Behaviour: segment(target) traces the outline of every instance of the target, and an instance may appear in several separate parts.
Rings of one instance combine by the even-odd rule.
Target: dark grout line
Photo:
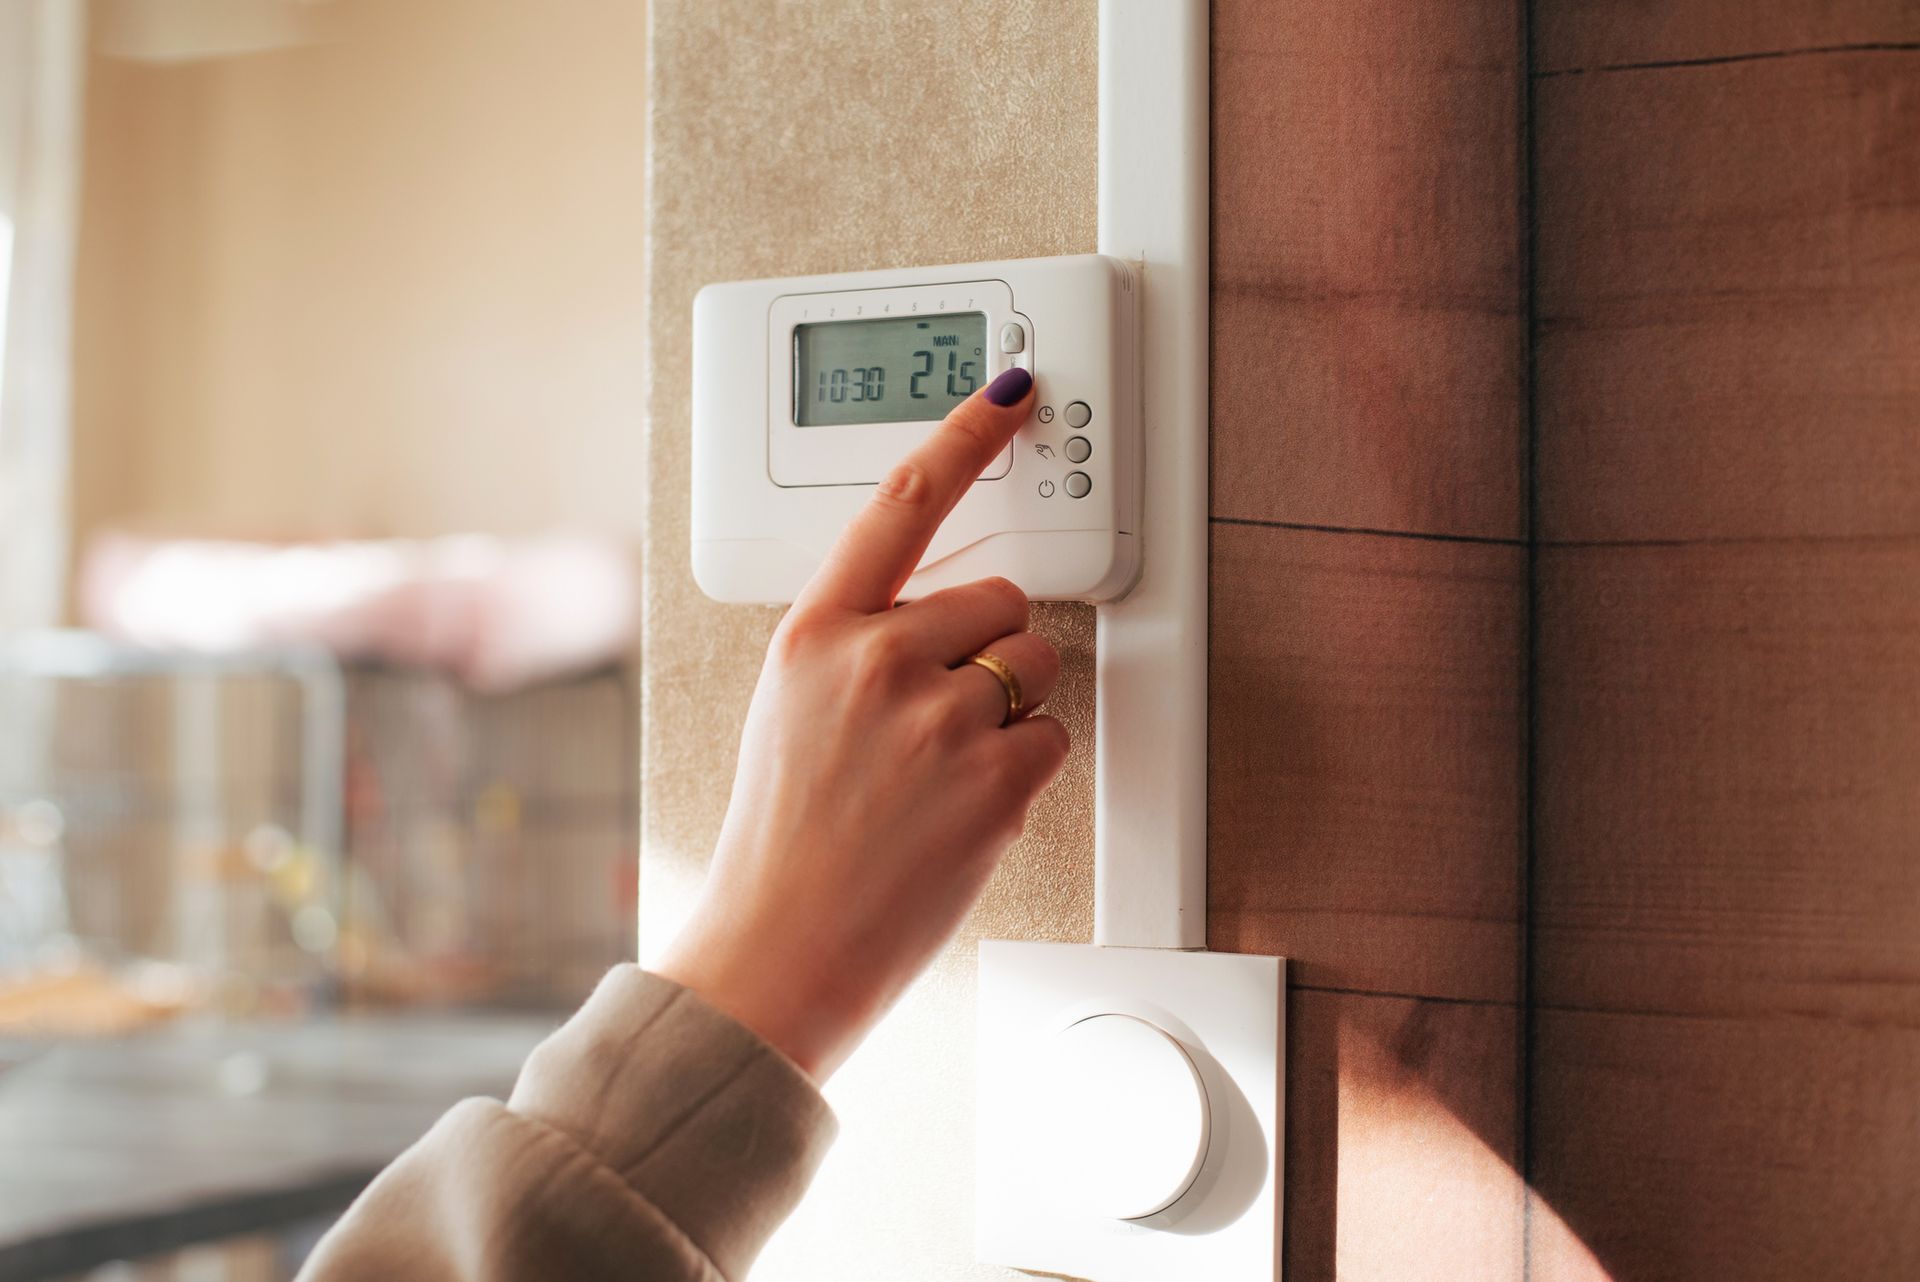
[[[1705,67],[1810,56],[1851,53],[1920,52],[1920,42],[1861,42],[1856,43],[1673,60],[1610,64],[1536,72],[1529,70],[1530,79],[1537,80],[1599,73]]]
[[[1699,538],[1590,540],[1537,540],[1534,547],[1554,550],[1769,546],[1815,546],[1889,544],[1898,545],[1920,542],[1920,533],[1910,534],[1877,534],[1708,536]]]
[[[1422,532],[1236,517],[1210,516],[1211,524],[1415,540],[1421,541],[1515,547],[1524,547],[1528,545],[1524,539]]]
[[[1606,549],[1650,549],[1707,547],[1869,545],[1877,544],[1902,545],[1920,542],[1920,534],[1761,535],[1715,536],[1695,538],[1562,540],[1538,538],[1505,538],[1211,515],[1209,524],[1448,543],[1521,548],[1535,559],[1541,551]],[[1526,471],[1529,530],[1539,529],[1537,481],[1538,428],[1532,425],[1535,412],[1533,367],[1537,356],[1530,340],[1525,362],[1529,370],[1523,395],[1529,430]],[[1531,261],[1524,269],[1531,290]],[[1531,232],[1531,213],[1527,220]]]
[[[1468,998],[1290,982],[1287,991],[1344,996],[1366,997],[1481,1008],[1509,1009],[1517,1007],[1517,1001],[1486,998]]]
[[[1538,348],[1535,340],[1539,308],[1536,273],[1538,236],[1538,194],[1536,188],[1536,92],[1533,0],[1520,0],[1522,82],[1520,107],[1522,229],[1521,302],[1524,384],[1521,392],[1526,438],[1525,468],[1527,536],[1525,643],[1519,676],[1522,688],[1519,869],[1517,878],[1519,895],[1517,1084],[1515,1149],[1521,1180],[1521,1276],[1524,1282],[1532,1280],[1535,1131],[1532,1112],[1536,1027],[1534,1001],[1535,973],[1537,765],[1540,616],[1540,490],[1538,480],[1539,434],[1537,387]]]
[[[1871,545],[1904,545],[1920,542],[1920,533],[1805,535],[1744,535],[1654,539],[1587,539],[1503,538],[1215,515],[1209,518],[1209,524],[1448,543],[1521,548],[1535,558],[1542,551],[1602,549],[1649,549],[1705,547]],[[1537,484],[1538,429],[1532,423],[1534,413],[1533,370],[1537,356],[1530,340],[1525,361],[1529,370],[1523,395],[1529,427],[1526,473],[1529,530],[1537,531],[1539,524]],[[1532,267],[1530,260],[1525,270],[1530,285]],[[1531,213],[1527,219],[1531,233]]]
[[[1842,1024],[1864,1027],[1920,1031],[1920,1026],[1886,1021],[1867,1022],[1836,1012],[1789,1012],[1733,1009],[1704,1011],[1646,1006],[1615,1006],[1554,1002],[1533,1002],[1528,994],[1510,999],[1461,997],[1288,981],[1288,992],[1394,1000],[1489,1009],[1513,1009],[1526,1015],[1530,1032],[1533,1017],[1539,1013],[1715,1022],[1748,1022],[1792,1019],[1816,1025]],[[1524,1106],[1517,1120],[1522,1140],[1528,1129]]]
[[[1673,1020],[1700,1023],[1791,1024],[1813,1028],[1848,1027],[1873,1032],[1904,1034],[1920,1032],[1920,1022],[1896,1019],[1876,1019],[1836,1011],[1761,1009],[1690,1010],[1645,1006],[1613,1006],[1571,1003],[1542,1003],[1535,1008],[1540,1012],[1555,1015],[1595,1016],[1605,1018]]]

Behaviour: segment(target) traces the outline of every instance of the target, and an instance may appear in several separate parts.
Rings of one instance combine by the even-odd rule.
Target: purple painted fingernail
[[[984,394],[987,400],[1001,407],[1011,406],[1023,398],[1031,388],[1033,380],[1031,374],[1023,368],[1013,367],[1003,372],[986,387]]]

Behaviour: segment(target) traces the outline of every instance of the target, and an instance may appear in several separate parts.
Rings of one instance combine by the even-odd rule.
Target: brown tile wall
[[[1527,546],[1520,128],[1522,23],[1516,5],[1433,0],[1217,0],[1214,5],[1213,484],[1209,946],[1290,957],[1287,1277],[1414,1280],[1519,1278],[1523,1260],[1519,1069]]]
[[[1290,956],[1287,1275],[1312,1279],[1920,1277],[1920,9],[1908,0],[1657,3],[1443,0],[1215,0],[1211,946]]]
[[[1532,1277],[1542,1282],[1656,1278],[1780,1282],[1846,1278],[1901,1282],[1920,1276],[1920,1208],[1915,1207],[1916,1135],[1920,1135],[1920,1030],[1886,1020],[1853,1021],[1788,1014],[1724,1018],[1543,1008],[1535,1017],[1531,1056],[1531,1121],[1535,1200],[1530,1212]]]
[[[1521,723],[1525,548],[1501,545],[1221,524],[1213,536],[1212,725],[1209,942],[1213,948],[1288,955],[1296,982],[1316,987],[1502,1002],[1518,1000],[1521,812],[1515,793],[1523,766]]]
[[[1437,1001],[1331,992],[1301,986],[1291,994],[1288,1024],[1289,1072],[1285,1179],[1286,1279],[1380,1279],[1400,1282],[1518,1282],[1523,1272],[1525,1193],[1514,1173],[1519,1161],[1517,1011],[1511,1004]]]
[[[1539,468],[1541,534],[1552,542],[1911,534],[1920,529],[1920,451],[1914,413],[1920,370],[1920,95],[1915,89],[1920,47],[1540,77],[1536,89]]]
[[[1513,4],[1451,0],[1217,0],[1214,5],[1213,504],[1218,517],[1507,539],[1524,537],[1525,472],[1520,305],[1520,20]]]
[[[1894,0],[1629,5],[1538,0],[1533,88],[1536,501],[1531,995],[1526,1134],[1537,1225],[1557,1226],[1557,1241],[1529,1243],[1541,1277],[1687,1278],[1708,1282],[1819,1277],[1909,1279],[1920,1275],[1920,611],[1920,7]]]

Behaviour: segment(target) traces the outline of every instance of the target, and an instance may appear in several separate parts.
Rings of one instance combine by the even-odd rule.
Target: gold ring
[[[993,674],[1004,688],[1008,702],[1007,712],[1001,724],[1005,727],[1018,717],[1024,707],[1021,687],[1017,675],[1005,661],[990,653],[983,651],[970,656],[965,662],[978,665]]]

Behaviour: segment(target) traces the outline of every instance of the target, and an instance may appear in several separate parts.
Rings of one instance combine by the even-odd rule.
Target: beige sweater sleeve
[[[741,1282],[763,1243],[799,1200],[834,1133],[833,1117],[810,1078],[754,1035],[680,986],[629,965],[613,970],[579,1012],[531,1055],[508,1102],[465,1100],[374,1181],[318,1246],[301,1275],[302,1282],[408,1279],[412,1282],[502,1282],[562,1278],[583,1282]]]

